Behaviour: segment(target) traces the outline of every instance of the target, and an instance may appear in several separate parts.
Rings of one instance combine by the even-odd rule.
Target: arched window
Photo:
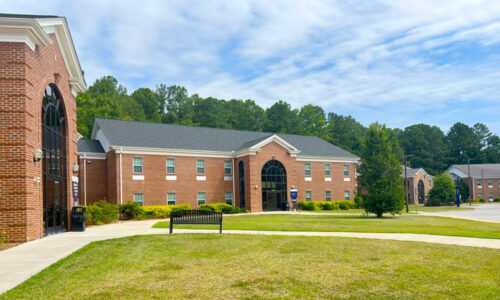
[[[51,84],[46,88],[43,99],[42,112],[42,137],[43,165],[44,205],[44,218],[45,234],[63,231],[66,227],[67,205],[66,188],[67,184],[66,157],[66,136],[65,115],[61,97],[55,85]]]
[[[261,174],[262,186],[262,200],[263,210],[285,210],[287,201],[287,183],[286,170],[284,166],[279,161],[275,160],[270,160],[263,166]]]

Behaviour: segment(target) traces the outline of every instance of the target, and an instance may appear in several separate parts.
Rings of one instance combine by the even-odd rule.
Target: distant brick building
[[[202,203],[225,202],[236,206],[245,207],[254,212],[266,210],[282,210],[291,203],[290,190],[297,189],[299,200],[353,200],[356,188],[356,166],[358,157],[317,137],[244,131],[105,119],[96,119],[92,134],[92,140],[79,140],[78,153],[80,161],[80,177],[81,203],[90,204],[102,199],[115,203],[138,202],[144,205],[158,205],[188,203],[195,209]]]
[[[0,230],[6,230],[8,241],[26,241],[39,238],[46,234],[66,230],[68,226],[68,212],[73,202],[71,186],[74,166],[78,164],[77,155],[76,109],[75,96],[78,92],[83,92],[86,87],[72,40],[65,18],[53,16],[33,16],[0,14]]]
[[[500,197],[500,164],[473,164],[469,165],[451,165],[447,171],[455,181],[457,177],[465,183],[469,188],[470,197],[475,198],[482,198],[488,201],[493,201],[495,198]]]
[[[433,185],[433,177],[427,173],[424,169],[420,168],[411,168],[407,167],[406,169],[407,187],[408,198],[410,204],[425,204],[428,198],[428,194]],[[402,166],[401,178],[403,178],[403,183],[405,176],[405,167]]]

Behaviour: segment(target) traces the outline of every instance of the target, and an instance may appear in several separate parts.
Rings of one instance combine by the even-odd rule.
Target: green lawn
[[[475,208],[462,206],[459,209],[455,206],[445,206],[427,207],[423,205],[419,205],[416,208],[413,204],[409,206],[409,213],[414,214],[417,212],[429,212],[448,211],[455,210],[453,211],[468,210],[472,210]],[[333,210],[327,211],[329,210],[313,211],[304,211],[302,212],[321,213],[330,213],[353,214],[365,214],[365,209],[351,209],[349,210]],[[406,211],[404,208],[402,213],[406,215]]]
[[[303,237],[197,234],[187,235],[136,236],[92,243],[46,269],[14,289],[0,296],[0,299],[235,299],[330,299],[334,298],[421,299],[498,299],[500,292],[500,250],[409,242],[323,237]]]
[[[500,238],[500,224],[449,218],[429,216],[408,215],[391,217],[377,218],[370,216],[340,215],[330,214],[319,215],[294,214],[264,214],[260,215],[238,215],[228,216],[223,218],[223,229],[230,230],[261,230],[284,231],[331,231],[354,232],[376,232],[413,233],[443,235],[490,238]],[[218,228],[217,226],[205,225],[175,225],[174,228],[189,228],[214,229]],[[161,221],[152,226],[158,228],[168,228],[170,223]]]

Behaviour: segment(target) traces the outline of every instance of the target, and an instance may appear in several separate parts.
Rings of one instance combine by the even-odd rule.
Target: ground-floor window
[[[331,201],[331,191],[326,191],[326,201]]]
[[[489,200],[492,201],[493,201],[493,193],[489,193]]]
[[[167,196],[167,204],[170,205],[175,205],[176,203],[176,194],[174,193],[168,193]]]
[[[138,203],[141,206],[143,206],[143,193],[135,193],[134,196],[134,202]]]
[[[206,193],[204,192],[199,192],[198,195],[197,199],[198,205],[198,206],[202,204],[205,204],[206,202]]]
[[[305,194],[305,200],[307,201],[311,201],[312,199],[312,192],[310,191],[306,191]]]
[[[483,198],[483,194],[481,193],[478,194],[479,199],[482,199]]]
[[[345,191],[345,200],[350,200],[350,191]]]
[[[232,192],[226,192],[225,195],[225,200],[226,204],[232,205]]]

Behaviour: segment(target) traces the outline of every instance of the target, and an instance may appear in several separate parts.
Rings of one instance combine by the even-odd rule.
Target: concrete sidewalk
[[[50,236],[23,244],[0,252],[0,294],[16,286],[42,270],[86,245],[91,242],[128,236],[150,234],[168,234],[168,229],[155,229],[151,226],[160,220],[148,220],[146,221],[130,221],[107,225],[90,227],[84,232],[69,232]],[[343,237],[425,242],[453,245],[482,247],[500,249],[500,239],[492,239],[444,236],[420,234],[392,233],[332,232],[304,232],[282,231],[268,231],[224,230],[223,233],[228,234],[278,235],[295,236],[310,236]],[[174,229],[174,233],[218,233],[218,230],[204,230]]]

